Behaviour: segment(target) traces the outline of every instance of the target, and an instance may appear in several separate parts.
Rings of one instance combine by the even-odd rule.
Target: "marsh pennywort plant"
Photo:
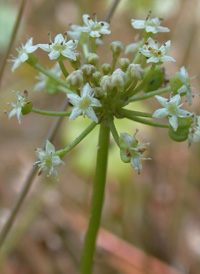
[[[112,55],[112,62],[103,64],[99,55],[97,45],[102,43],[101,36],[110,34],[109,24],[102,21],[98,22],[96,14],[93,20],[89,15],[83,14],[83,26],[71,25],[71,29],[63,34],[56,34],[54,41],[50,38],[50,43],[33,45],[33,38],[29,39],[27,43],[18,49],[18,57],[13,59],[12,72],[20,65],[25,62],[40,72],[38,78],[40,82],[36,84],[35,90],[43,89],[50,94],[55,94],[59,91],[65,93],[71,105],[72,110],[61,112],[42,110],[34,108],[32,102],[26,98],[21,93],[17,92],[17,103],[10,104],[13,108],[9,115],[11,117],[16,114],[20,124],[22,116],[31,112],[43,115],[54,116],[68,116],[71,123],[79,116],[92,120],[90,125],[70,144],[66,147],[56,151],[53,145],[47,139],[45,150],[37,147],[36,154],[40,159],[34,163],[39,165],[39,175],[43,174],[49,176],[54,175],[58,181],[57,167],[65,164],[61,159],[89,134],[95,127],[99,125],[99,139],[97,149],[97,158],[92,201],[88,228],[85,239],[81,263],[81,274],[91,274],[97,234],[100,224],[106,178],[107,162],[109,147],[110,131],[119,149],[119,153],[123,162],[130,164],[139,175],[142,170],[142,161],[151,159],[145,155],[151,143],[138,143],[139,133],[136,139],[137,128],[131,134],[124,132],[118,133],[113,119],[128,119],[151,126],[166,128],[171,138],[176,141],[189,141],[189,146],[194,142],[200,141],[200,118],[195,114],[181,108],[184,96],[191,105],[193,96],[191,89],[190,80],[187,70],[183,67],[171,79],[168,86],[162,67],[163,63],[176,60],[167,54],[170,50],[171,40],[160,46],[154,36],[159,32],[168,32],[169,28],[161,26],[162,18],[151,18],[150,13],[145,20],[130,20],[133,28],[142,30],[142,40],[137,39],[125,47],[121,41],[113,41],[110,45],[109,49]],[[151,113],[136,111],[127,109],[128,105],[136,101],[148,99],[154,96],[163,107]],[[36,57],[33,52],[39,49],[46,51],[50,59],[56,61],[56,65],[50,70],[40,66]],[[71,62],[72,72],[68,72],[63,61]],[[129,58],[120,56],[124,52],[133,54]],[[164,123],[151,118],[159,119],[164,118],[168,120]],[[171,93],[166,97],[159,96],[165,93]],[[23,111],[28,106],[28,111]],[[61,78],[61,71],[64,76]]]

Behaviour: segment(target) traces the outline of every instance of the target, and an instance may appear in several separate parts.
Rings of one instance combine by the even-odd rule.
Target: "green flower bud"
[[[112,69],[110,64],[106,63],[104,63],[101,67],[101,69],[104,74],[105,75],[111,74],[110,73]]]
[[[99,56],[97,54],[93,53],[89,53],[86,58],[87,63],[92,65],[97,66],[99,62]]]
[[[178,89],[182,87],[183,85],[183,83],[177,75],[173,76],[170,80],[170,85],[171,89],[174,94],[177,94]],[[182,93],[181,95],[186,95]]]
[[[119,63],[122,70],[125,72],[130,64],[130,60],[127,58],[121,58],[120,60],[119,58]]]
[[[109,47],[110,47],[110,49],[113,53],[113,55],[119,56],[120,54],[124,49],[124,44],[122,42],[118,41],[115,41],[111,43]]]
[[[102,76],[100,72],[98,71],[94,72],[92,75],[91,82],[95,84],[95,85],[99,85],[100,80]]]
[[[105,93],[102,89],[103,88],[97,87],[96,86],[94,90],[95,98],[99,99],[103,97]]]
[[[23,102],[24,105],[22,107],[21,112],[24,116],[25,115],[31,112],[31,111],[33,107],[33,102],[28,99],[24,99],[24,104]]]
[[[146,92],[149,92],[157,89],[161,87],[165,80],[165,75],[164,71],[160,66],[156,66],[150,78],[144,88],[145,93]],[[145,69],[145,73],[144,77],[148,74],[151,68],[150,66]]]

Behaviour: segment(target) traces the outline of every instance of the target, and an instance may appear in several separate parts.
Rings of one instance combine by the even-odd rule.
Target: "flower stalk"
[[[82,254],[81,267],[81,274],[91,274],[92,272],[93,259],[95,250],[95,246],[97,235],[99,229],[101,217],[104,198],[104,193],[106,180],[107,166],[108,153],[109,143],[109,131],[110,131],[108,126],[102,122],[100,127],[98,147],[96,167],[96,171],[95,175],[93,193],[92,197],[92,201],[88,228],[86,233],[84,245]]]

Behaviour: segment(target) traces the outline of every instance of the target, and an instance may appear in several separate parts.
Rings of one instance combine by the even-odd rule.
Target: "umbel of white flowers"
[[[13,71],[23,63],[26,62],[36,68],[37,60],[33,53],[39,48],[47,52],[50,59],[58,62],[48,71],[42,68],[38,71],[47,71],[36,76],[39,81],[35,86],[35,90],[45,90],[50,94],[56,94],[60,88],[67,93],[67,97],[73,108],[69,117],[70,122],[80,116],[89,118],[96,123],[101,122],[100,117],[103,119],[105,113],[111,113],[113,116],[118,117],[118,111],[128,104],[134,96],[132,98],[131,89],[131,85],[136,84],[134,91],[142,84],[147,80],[149,71],[156,74],[158,69],[161,69],[160,65],[168,61],[176,61],[173,57],[167,55],[170,49],[171,41],[165,42],[161,47],[154,37],[158,32],[169,32],[168,28],[161,26],[162,18],[151,18],[150,13],[145,20],[141,20],[131,19],[131,25],[136,29],[142,30],[143,39],[137,39],[125,48],[125,53],[134,53],[136,61],[132,61],[128,58],[117,59],[124,49],[124,44],[119,41],[115,41],[110,44],[110,50],[112,51],[113,59],[112,64],[104,63],[99,70],[100,59],[97,53],[89,52],[88,43],[91,43],[91,47],[95,51],[93,47],[98,43],[101,43],[101,36],[110,34],[109,23],[97,20],[96,14],[93,19],[87,14],[83,14],[83,26],[71,25],[71,31],[67,31],[64,35],[60,33],[56,35],[53,42],[50,34],[50,43],[41,43],[37,45],[33,45],[33,38],[28,39],[26,44],[17,49],[18,55],[11,60],[14,64],[11,71]],[[181,109],[182,106],[181,99],[184,95],[191,106],[193,97],[192,88],[189,82],[195,77],[189,77],[188,73],[184,66],[180,69],[170,80],[170,88],[172,92],[169,99],[156,95],[155,97],[162,106],[162,108],[155,110],[151,117],[160,119],[166,117],[169,121],[169,132],[173,131],[173,135],[178,135],[181,130],[179,126],[180,121],[184,120],[188,121],[185,141],[188,137],[189,145],[200,140],[200,121],[199,116],[186,110]],[[133,137],[126,132],[120,133],[117,142],[120,148],[120,153],[122,161],[126,163],[130,163],[136,172],[140,175],[142,168],[141,160],[149,160],[143,156],[150,143],[138,144],[136,137],[137,130]],[[57,167],[64,164],[56,152],[54,146],[47,139],[45,151],[40,148],[36,149],[36,154],[39,159],[36,163],[39,167],[39,174],[46,173],[48,177],[53,173],[58,181]],[[16,115],[20,124],[22,116],[32,111],[32,102],[24,95],[17,91],[17,102],[9,104],[13,107],[9,114],[9,118]],[[71,73],[64,73],[66,80],[61,79],[62,63],[64,61],[69,61],[74,69]],[[82,61],[81,53],[77,51],[78,44],[82,48],[86,63]],[[157,88],[161,87],[163,81],[160,86],[154,89],[155,95]],[[67,40],[68,35],[73,40]],[[119,60],[119,67],[115,66]],[[145,68],[145,64],[152,65]],[[35,59],[36,61],[30,62]]]

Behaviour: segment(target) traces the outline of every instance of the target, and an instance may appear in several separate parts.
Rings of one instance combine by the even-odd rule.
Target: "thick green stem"
[[[66,69],[64,65],[63,61],[58,61],[59,63],[60,68],[65,78],[69,75],[69,74]]]
[[[94,182],[94,186],[92,200],[90,215],[88,229],[86,233],[85,239],[82,256],[81,267],[81,274],[91,274],[92,272],[93,259],[95,250],[96,239],[100,224],[102,210],[104,198],[104,193],[106,180],[107,166],[108,153],[109,143],[109,128],[102,122],[100,129],[99,138],[97,157],[96,168],[96,172]]]
[[[38,114],[49,116],[59,116],[63,117],[64,116],[70,116],[71,112],[69,111],[65,111],[61,112],[57,111],[47,111],[33,108],[32,109],[31,111]]]

